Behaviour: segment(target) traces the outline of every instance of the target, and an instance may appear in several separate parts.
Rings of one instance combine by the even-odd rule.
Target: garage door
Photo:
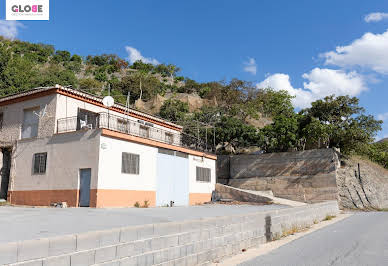
[[[185,206],[189,205],[189,161],[186,154],[164,149],[159,149],[157,157],[157,181],[156,202],[157,206],[165,206],[170,204],[170,201],[174,201],[174,206]]]

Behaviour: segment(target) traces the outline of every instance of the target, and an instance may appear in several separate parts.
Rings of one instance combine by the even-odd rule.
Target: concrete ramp
[[[262,203],[271,204],[271,203],[284,205],[291,206],[302,206],[306,205],[306,203],[295,201],[290,200],[273,196],[272,191],[257,191],[242,189],[220,184],[217,183],[215,188],[216,194],[219,198],[226,199],[232,199],[237,201]]]

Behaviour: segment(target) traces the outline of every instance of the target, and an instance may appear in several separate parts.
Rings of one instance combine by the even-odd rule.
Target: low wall
[[[271,198],[246,192],[236,188],[216,183],[215,188],[214,194],[217,199],[229,199],[244,202],[252,202],[268,204],[273,203],[273,201]]]
[[[330,201],[306,206],[239,215],[192,220],[181,222],[172,222],[129,227],[71,235],[0,244],[0,264],[25,265],[129,265],[197,265],[213,261],[220,258],[236,254],[247,248],[254,247],[271,240],[279,238],[282,234],[291,228],[298,227],[306,227],[324,219],[328,215],[336,215],[339,211],[337,201]]]
[[[222,157],[220,161],[217,161],[217,178],[220,183],[242,189],[262,191],[267,190],[272,190],[275,196],[297,201],[310,202],[318,202],[326,200],[337,200],[338,196],[338,191],[336,181],[336,170],[339,164],[337,155],[333,149],[321,149],[319,150],[310,150],[298,152],[293,152],[275,153],[256,155],[235,155],[227,157]]]

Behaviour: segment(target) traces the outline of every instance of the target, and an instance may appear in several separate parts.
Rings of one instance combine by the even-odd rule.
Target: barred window
[[[34,154],[34,164],[33,173],[36,174],[43,174],[46,172],[47,158],[47,154],[46,152],[44,153],[38,153]]]
[[[127,153],[123,152],[122,155],[122,173],[130,174],[134,174],[138,175],[139,173],[139,160],[140,156],[137,154]]]
[[[198,167],[197,165],[196,170],[196,179],[197,181],[206,182],[210,182],[211,180],[211,170],[210,168]]]

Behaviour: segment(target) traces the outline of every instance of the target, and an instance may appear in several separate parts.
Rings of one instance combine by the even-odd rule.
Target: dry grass
[[[336,217],[337,216],[330,215],[326,215],[326,216],[323,221],[329,221]]]

